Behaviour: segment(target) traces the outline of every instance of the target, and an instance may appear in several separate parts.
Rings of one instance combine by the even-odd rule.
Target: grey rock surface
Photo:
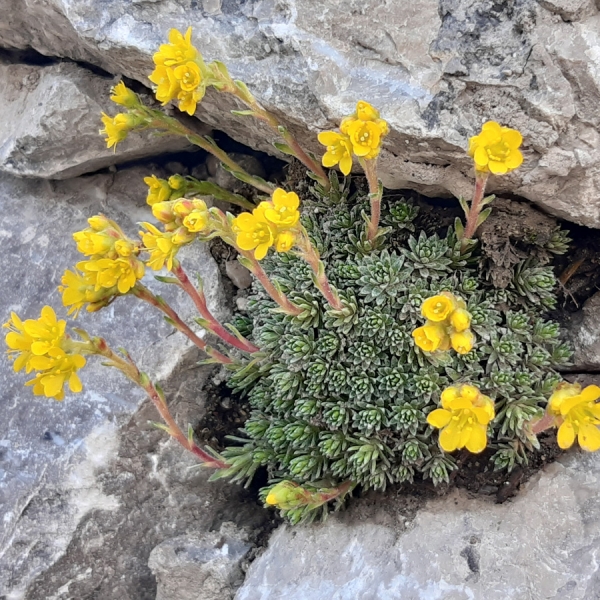
[[[225,60],[234,76],[245,80],[262,103],[285,121],[309,150],[321,152],[315,133],[333,127],[363,98],[378,106],[392,127],[380,160],[384,184],[393,188],[410,187],[431,194],[472,194],[471,160],[464,154],[468,139],[488,118],[519,129],[525,137],[525,165],[509,176],[491,179],[489,190],[521,194],[556,215],[592,227],[600,227],[600,118],[597,108],[600,98],[600,14],[593,0],[527,0],[498,3],[493,0],[424,0],[382,3],[377,0],[256,0],[251,2],[207,1],[130,2],[81,0],[53,0],[23,3],[19,0],[1,0],[0,46],[11,48],[33,48],[43,54],[88,61],[112,73],[126,75],[148,85],[152,53],[165,39],[168,28],[193,26],[195,42],[208,59]],[[198,117],[254,148],[270,151],[273,137],[252,119],[231,116],[232,100],[210,91],[198,110]]]
[[[240,564],[251,547],[247,540],[247,535],[232,523],[224,523],[218,532],[213,531],[200,535],[186,535],[164,541],[155,548],[150,555],[149,565],[157,579],[158,587],[156,600],[232,600],[237,589],[243,581],[243,572]]]
[[[598,490],[600,485],[600,460],[598,456],[574,452],[548,467],[524,485],[517,497],[503,504],[494,504],[492,500],[470,497],[465,491],[456,491],[446,497],[427,501],[413,520],[407,515],[406,498],[389,495],[362,509],[353,510],[331,519],[323,525],[291,528],[284,525],[274,533],[266,552],[251,565],[245,582],[236,595],[236,600],[456,600],[591,600],[600,594],[600,580],[597,563],[597,556],[600,533]]]
[[[570,333],[575,349],[575,354],[573,358],[573,370],[578,371],[589,371],[600,372],[600,292],[596,292],[584,305],[581,311],[575,314],[570,325]]]
[[[118,146],[118,152],[107,148],[103,137],[98,132],[102,128],[101,113],[116,114],[115,105],[109,100],[110,88],[115,82],[111,78],[103,77],[73,63],[66,62],[45,66],[18,64],[0,64],[0,148],[0,170],[18,176],[57,179],[65,179],[102,169],[111,165],[165,153],[181,151],[190,147],[186,139],[173,136],[160,138],[148,132],[130,136]]]
[[[116,371],[110,371],[91,358],[81,374],[85,390],[79,395],[68,394],[63,402],[33,396],[23,373],[15,375],[9,362],[3,358],[0,362],[0,549],[0,597],[18,600],[107,598],[131,599],[154,598],[156,583],[146,563],[151,550],[164,539],[217,527],[222,519],[252,521],[255,503],[243,504],[245,496],[227,485],[207,484],[208,474],[198,468],[195,460],[147,422],[158,420],[154,407]],[[4,217],[0,226],[0,265],[5,278],[0,295],[2,322],[12,309],[25,318],[37,318],[43,304],[50,304],[64,317],[56,287],[62,272],[80,258],[70,234],[86,226],[86,218],[100,211],[116,220],[132,235],[138,231],[137,221],[148,219],[143,180],[146,170],[138,168],[58,182],[19,179],[0,174],[0,209]],[[75,324],[105,338],[114,347],[124,346],[151,377],[162,381],[179,424],[196,423],[202,417],[207,397],[203,390],[215,375],[214,369],[196,366],[200,356],[181,334],[175,332],[152,309],[127,296],[96,314],[82,313]],[[227,299],[223,297],[217,266],[204,245],[190,245],[183,264],[204,276],[209,305],[219,317],[227,316]],[[192,304],[178,289],[161,286],[148,272],[146,284],[164,295],[188,319],[194,312]]]

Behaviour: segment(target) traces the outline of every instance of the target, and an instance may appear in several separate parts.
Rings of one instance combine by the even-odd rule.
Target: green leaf
[[[251,110],[231,110],[230,113],[236,116],[255,116],[255,112]]]
[[[177,278],[165,276],[155,275],[154,278],[158,281],[169,284],[179,284],[179,280]]]
[[[481,205],[482,207],[487,205],[491,203],[496,197],[496,196],[492,194],[492,195],[486,197],[481,201]]]
[[[456,217],[454,224],[454,228],[457,236],[457,239],[460,240],[463,238],[464,232],[464,226],[462,222],[459,217]]]
[[[286,144],[278,142],[273,142],[273,146],[279,150],[281,152],[287,155],[290,155],[295,156],[295,154],[293,150]]]
[[[465,217],[468,217],[469,213],[469,206],[466,200],[461,196],[458,199],[460,205],[463,210]]]
[[[488,218],[492,211],[491,207],[484,209],[479,215],[477,219],[477,224],[476,226],[478,227],[485,222],[486,219]]]
[[[169,427],[165,424],[160,422],[148,421],[149,424],[153,427],[164,431],[170,435],[172,435],[172,433]]]
[[[254,102],[254,98],[250,91],[249,90],[246,84],[240,80],[235,80],[234,82],[236,86],[241,93],[245,100],[250,103]]]

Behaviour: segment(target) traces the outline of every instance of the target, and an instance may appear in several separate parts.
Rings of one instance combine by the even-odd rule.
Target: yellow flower
[[[441,394],[441,401],[442,407],[431,412],[426,418],[429,425],[441,430],[439,438],[440,445],[444,451],[449,452],[466,447],[471,453],[481,453],[487,445],[487,427],[489,423],[495,416],[494,405],[490,398],[482,394],[475,386],[469,385],[447,387]]]
[[[148,205],[152,206],[157,203],[166,201],[170,198],[171,192],[171,188],[169,184],[166,180],[160,179],[153,175],[149,177],[144,178],[144,181],[149,188],[148,194],[146,200]]]
[[[34,342],[34,338],[25,331],[23,323],[15,312],[11,312],[11,319],[2,326],[10,330],[6,335],[5,340],[9,349],[7,352],[9,359],[13,360],[13,368],[16,373],[26,367],[26,372],[30,372],[31,368],[28,364],[30,359],[33,355],[31,351],[31,347]]]
[[[144,232],[140,232],[145,250],[150,253],[150,257],[146,264],[153,270],[161,270],[166,265],[169,272],[173,267],[173,260],[180,246],[173,242],[173,232],[162,232],[153,225],[149,223],[140,224],[147,230]]]
[[[124,113],[118,113],[115,117],[111,117],[103,113],[101,119],[105,129],[100,129],[100,134],[107,136],[106,140],[108,149],[115,146],[126,138],[130,130],[140,124],[140,120],[132,115]]]
[[[485,173],[490,172],[496,175],[505,174],[519,167],[524,160],[519,148],[522,142],[522,136],[519,131],[501,126],[492,120],[484,124],[479,135],[470,138],[468,154],[474,159],[476,171]]]
[[[107,305],[119,293],[116,287],[109,289],[96,287],[97,273],[85,271],[83,273],[75,269],[72,271],[68,270],[63,274],[59,291],[62,295],[63,306],[68,307],[68,314],[73,314],[77,317],[81,309],[87,304],[86,310],[89,312],[94,312]]]
[[[600,423],[600,404],[596,402],[600,397],[600,386],[591,385],[582,390],[579,384],[561,383],[550,399],[548,405],[548,411],[563,422],[558,426],[557,441],[560,448],[567,449],[571,447],[577,437],[580,446],[586,451],[596,451],[600,449],[600,431],[598,427]]]
[[[169,187],[173,190],[183,190],[186,186],[187,182],[184,176],[178,175],[173,175],[169,177],[168,182]]]
[[[285,253],[291,250],[294,245],[296,240],[296,234],[292,231],[283,231],[278,234],[276,239],[275,246],[277,252]]]
[[[153,59],[156,65],[163,65],[167,67],[171,67],[198,59],[199,54],[196,48],[191,43],[192,28],[190,26],[184,35],[176,29],[170,29],[168,38],[170,43],[161,45],[158,52],[154,54]]]
[[[45,360],[40,361],[36,370],[43,371],[36,374],[35,378],[27,382],[25,386],[33,386],[33,393],[36,395],[41,395],[58,400],[64,399],[64,386],[67,382],[70,390],[75,393],[82,391],[83,387],[80,379],[76,371],[86,365],[86,359],[81,354],[68,354],[59,348],[54,348],[50,357],[39,357]]]
[[[110,99],[117,104],[124,106],[128,108],[133,108],[139,105],[139,100],[136,94],[131,90],[121,81],[111,90],[112,92]]]
[[[297,194],[293,192],[286,193],[284,189],[278,188],[273,192],[272,199],[272,203],[264,202],[259,205],[264,211],[264,215],[267,220],[278,228],[288,229],[295,226],[298,223],[300,216],[298,209],[299,205],[299,198]]]
[[[84,230],[73,233],[73,238],[76,242],[78,251],[84,255],[88,256],[106,253],[113,249],[115,242],[115,238],[105,234],[102,232],[96,232],[92,230]]]
[[[193,232],[199,232],[203,231],[208,228],[209,221],[210,215],[207,209],[203,210],[197,209],[193,209],[188,215],[184,217],[183,222],[184,227],[186,227],[188,231]]]
[[[155,93],[156,99],[164,105],[176,97],[179,92],[179,84],[175,76],[173,69],[160,65],[158,65],[149,77],[149,80],[157,86]]]
[[[144,266],[142,262],[134,258],[119,258],[115,259],[101,258],[102,259],[86,261],[78,263],[77,267],[86,273],[96,273],[96,292],[102,288],[109,289],[116,287],[120,294],[126,294],[133,288],[137,281],[143,277],[144,273]]]
[[[185,92],[190,92],[196,90],[199,86],[203,85],[203,78],[199,66],[195,63],[190,61],[181,66],[176,67],[173,72],[181,90]]]
[[[463,332],[470,328],[471,320],[471,314],[467,310],[462,308],[457,308],[459,309],[454,310],[450,316],[450,323],[456,332]]]
[[[459,354],[466,354],[470,352],[473,348],[475,341],[475,335],[468,329],[461,332],[455,332],[450,335],[450,339],[452,348]]]
[[[331,131],[326,131],[318,134],[318,139],[320,143],[327,147],[326,153],[322,156],[322,162],[323,166],[330,168],[338,164],[343,174],[348,175],[352,168],[352,146],[349,137],[345,135]]]
[[[233,220],[233,228],[236,235],[236,244],[244,251],[254,250],[254,255],[257,260],[263,259],[274,242],[275,236],[273,227],[265,216],[265,204],[269,204],[264,202],[250,213],[242,213]]]
[[[430,297],[424,301],[421,307],[421,314],[427,319],[434,322],[441,322],[446,320],[454,310],[457,307],[452,295],[441,294]]]
[[[204,88],[199,88],[190,92],[182,91],[178,93],[177,98],[179,101],[179,110],[193,116],[196,111],[197,103],[200,102],[204,95]]]
[[[375,122],[369,121],[355,120],[347,125],[346,132],[352,145],[353,152],[356,156],[371,159],[376,157],[379,153],[381,141],[381,128]]]
[[[25,367],[26,372],[39,371],[34,378],[25,384],[33,387],[35,394],[60,399],[64,396],[63,386],[67,380],[73,392],[81,391],[82,385],[75,371],[85,365],[85,359],[80,354],[73,351],[73,343],[65,333],[65,320],[57,320],[54,310],[48,306],[43,306],[39,320],[30,319],[22,322],[16,313],[12,313],[10,321],[4,325],[10,330],[6,336],[9,357],[14,360],[13,370],[18,371]]]
[[[443,325],[428,321],[425,325],[415,329],[412,333],[416,345],[424,351],[427,352],[444,351],[449,349],[450,345],[450,340]]]

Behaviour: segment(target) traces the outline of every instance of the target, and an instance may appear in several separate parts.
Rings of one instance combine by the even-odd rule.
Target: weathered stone
[[[578,371],[600,371],[600,291],[585,303],[581,311],[574,316],[570,328],[570,332],[575,350],[573,370]]]
[[[600,594],[596,555],[600,529],[600,507],[597,490],[600,483],[600,458],[592,454],[573,452],[550,466],[523,486],[517,497],[503,504],[471,497],[465,491],[457,491],[446,497],[428,501],[413,520],[405,517],[405,498],[389,495],[371,503],[370,507],[332,518],[322,526],[295,527],[283,526],[271,537],[268,549],[251,565],[245,582],[236,595],[236,600],[417,600],[497,600],[535,598],[552,598],[563,600],[591,600]]]
[[[165,539],[218,527],[222,520],[252,522],[257,504],[239,504],[244,497],[235,486],[207,483],[209,474],[198,468],[195,459],[147,423],[159,420],[154,406],[144,400],[144,394],[118,373],[100,365],[100,361],[90,358],[81,374],[85,389],[80,395],[68,394],[63,402],[33,396],[23,373],[15,374],[6,358],[0,361],[0,405],[3,416],[0,427],[0,595],[10,599],[125,598],[134,600],[154,598],[156,584],[147,565],[150,550]],[[2,213],[0,267],[7,280],[1,291],[2,322],[12,309],[22,317],[37,317],[43,304],[51,304],[64,316],[56,286],[63,271],[79,259],[71,233],[86,226],[86,218],[100,211],[118,221],[130,235],[138,232],[137,222],[149,219],[143,180],[146,170],[140,168],[58,182],[0,177],[0,209]],[[184,427],[202,417],[207,396],[203,390],[214,369],[197,366],[199,352],[162,320],[161,315],[134,298],[124,297],[96,314],[83,311],[75,324],[105,338],[114,347],[124,346],[151,378],[162,381],[175,418]],[[221,289],[218,267],[203,244],[188,246],[182,258],[190,273],[199,272],[204,278],[208,304],[220,319],[229,311]],[[164,295],[186,319],[196,313],[191,302],[177,287],[158,284],[150,271],[144,283]]]
[[[116,114],[115,106],[109,99],[110,89],[114,81],[71,63],[62,63],[43,67],[20,64],[0,64],[0,124],[0,170],[17,176],[64,179],[99,170],[111,165],[164,153],[180,151],[190,147],[186,139],[175,137],[158,137],[148,132],[129,136],[115,151],[106,147],[106,142],[99,132],[103,126],[100,119],[101,113]]]
[[[232,600],[235,592],[243,581],[243,574],[240,563],[251,548],[246,535],[231,523],[224,523],[219,532],[208,532],[197,536],[186,535],[164,541],[150,553],[149,565],[157,579],[158,588],[156,600]]]
[[[465,153],[468,137],[475,133],[488,118],[521,130],[525,139],[525,163],[518,171],[490,181],[489,191],[516,193],[534,201],[556,215],[592,227],[600,227],[600,137],[598,133],[600,92],[600,17],[596,1],[588,0],[528,0],[498,3],[494,0],[422,0],[407,2],[294,0],[246,2],[133,2],[69,0],[23,3],[18,0],[0,0],[4,20],[0,24],[0,44],[10,48],[34,48],[46,55],[65,56],[94,63],[112,73],[127,75],[147,84],[152,52],[165,40],[167,29],[193,27],[195,41],[207,59],[225,60],[234,76],[245,80],[262,103],[282,119],[310,151],[323,152],[315,137],[316,131],[336,126],[362,97],[378,105],[391,127],[379,165],[385,185],[396,188],[409,187],[430,194],[472,194],[472,163]],[[210,89],[199,110],[202,119],[242,142],[272,152],[273,135],[250,117],[233,117],[229,111],[239,105]]]
[[[226,273],[236,287],[240,289],[248,289],[252,284],[252,277],[249,270],[236,260],[227,261],[225,265]]]

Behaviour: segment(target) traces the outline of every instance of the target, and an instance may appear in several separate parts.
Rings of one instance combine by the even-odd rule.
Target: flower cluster
[[[233,220],[233,229],[236,235],[236,243],[239,248],[245,251],[254,251],[254,256],[258,261],[265,257],[270,247],[275,246],[276,252],[288,252],[295,244],[299,230],[299,198],[297,194],[279,188],[274,191],[270,202],[262,201],[252,213],[242,213]]]
[[[348,175],[352,168],[352,154],[367,160],[375,159],[379,154],[383,137],[387,135],[389,131],[388,123],[380,117],[379,111],[365,101],[359,101],[354,114],[343,119],[340,128],[340,133],[329,131],[323,132],[318,135],[319,142],[328,148],[322,159],[323,166],[332,167],[339,164],[340,169],[344,175]]]
[[[184,196],[186,191],[186,182],[185,178],[179,175],[173,175],[167,180],[161,179],[154,175],[143,178],[148,188],[148,194],[146,200],[148,205],[152,206],[157,203],[180,198]]]
[[[192,31],[191,26],[184,34],[172,28],[169,33],[169,43],[161,45],[158,52],[153,55],[155,69],[149,77],[150,81],[157,86],[155,93],[156,97],[163,105],[174,99],[178,100],[180,110],[191,115],[195,113],[197,104],[204,96],[206,88],[210,82],[210,74],[199,52],[192,44],[191,39]]]
[[[88,219],[89,227],[73,234],[78,250],[90,260],[80,261],[72,271],[68,270],[64,273],[59,290],[62,294],[63,305],[70,308],[68,312],[78,314],[82,307],[87,304],[87,311],[93,312],[110,303],[116,296],[127,294],[144,275],[144,265],[137,257],[140,251],[139,244],[127,238],[115,222],[101,215],[97,215]]]
[[[505,174],[519,167],[523,161],[523,157],[519,149],[522,143],[522,136],[518,130],[500,126],[497,122],[489,121],[482,126],[481,133],[469,139],[469,155],[473,158],[476,170],[481,173],[491,173],[495,175]]]
[[[100,131],[100,135],[105,135],[108,148],[114,147],[116,151],[116,145],[125,139],[130,131],[138,127],[143,124],[144,120],[135,114],[127,113],[120,113],[113,117],[103,113],[101,119],[104,126]]]
[[[54,310],[48,306],[43,306],[39,320],[22,320],[13,312],[9,321],[3,325],[10,331],[6,335],[7,352],[16,373],[24,369],[26,373],[36,372],[35,377],[25,384],[33,387],[34,395],[41,395],[58,400],[64,399],[64,386],[66,382],[72,392],[80,392],[83,386],[76,372],[85,365],[86,361],[80,351],[84,344],[72,341],[65,333],[66,321],[57,319]]]
[[[555,417],[556,422],[559,427],[557,435],[557,441],[560,448],[567,449],[571,447],[577,437],[580,446],[587,451],[596,451],[600,449],[600,431],[598,427],[600,423],[600,403],[596,402],[600,399],[600,387],[591,385],[582,390],[580,384],[561,383],[550,398],[548,405],[548,412]]]
[[[441,402],[442,408],[434,409],[427,417],[427,423],[431,426],[441,430],[439,438],[440,445],[445,452],[451,452],[466,447],[471,453],[480,453],[487,447],[487,426],[495,417],[494,403],[489,397],[482,394],[476,386],[466,384],[464,385],[447,387],[441,394]]]
[[[140,232],[144,248],[151,255],[146,264],[153,270],[160,270],[166,265],[168,270],[172,270],[174,258],[181,247],[193,241],[199,233],[208,232],[210,225],[210,213],[205,202],[199,199],[182,199],[157,202],[152,205],[152,213],[157,220],[164,224],[164,231],[160,231],[156,226],[146,222],[141,224],[145,231]]]
[[[421,315],[427,319],[425,325],[415,329],[412,333],[415,343],[421,350],[428,352],[447,351],[452,347],[458,354],[466,354],[472,350],[476,339],[470,328],[471,316],[467,310],[465,302],[450,292],[443,292],[426,299],[421,306]]]

